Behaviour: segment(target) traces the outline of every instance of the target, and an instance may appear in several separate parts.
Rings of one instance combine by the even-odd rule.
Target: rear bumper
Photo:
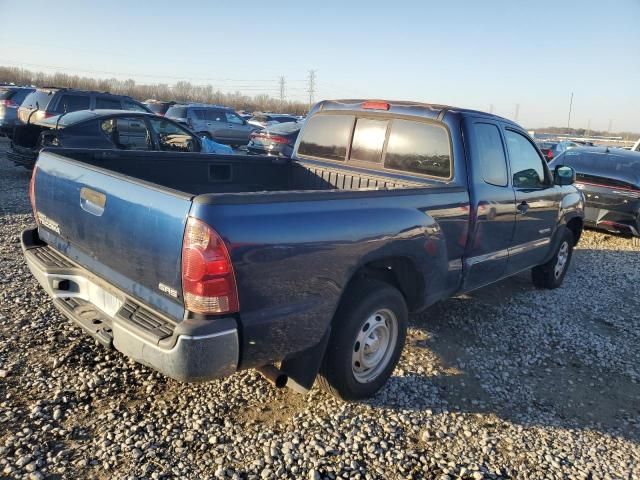
[[[622,211],[602,209],[591,207],[585,209],[585,216],[584,223],[587,227],[599,229],[622,235],[640,237],[640,214],[629,211]]]
[[[178,323],[141,304],[118,289],[100,279],[44,243],[38,237],[37,228],[23,231],[21,238],[22,247],[28,267],[43,288],[53,299],[54,305],[66,316],[102,344],[116,349],[125,355],[170,377],[180,381],[191,382],[204,381],[229,375],[236,371],[239,357],[239,345],[236,319],[226,318],[211,320],[187,319]]]

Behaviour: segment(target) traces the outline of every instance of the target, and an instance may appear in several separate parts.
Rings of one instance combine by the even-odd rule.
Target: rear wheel
[[[572,255],[573,248],[575,240],[571,231],[565,230],[563,234],[558,247],[552,258],[545,264],[532,268],[532,279],[533,283],[537,288],[554,289],[559,287],[563,281],[569,266]]]
[[[376,393],[387,381],[398,361],[405,341],[408,315],[406,303],[401,293],[395,288],[381,281],[367,279],[360,281],[347,292],[348,297],[339,308],[334,319],[331,335],[318,378],[320,386],[326,391],[343,400],[355,400],[369,397]]]

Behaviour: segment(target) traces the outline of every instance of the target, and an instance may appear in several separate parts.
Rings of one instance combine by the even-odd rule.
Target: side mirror
[[[554,183],[560,186],[571,185],[575,182],[576,178],[576,174],[575,170],[571,167],[562,165],[555,166],[554,175]]]

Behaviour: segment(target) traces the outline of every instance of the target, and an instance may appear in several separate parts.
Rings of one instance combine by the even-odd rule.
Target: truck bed
[[[244,155],[176,154],[169,152],[121,152],[110,150],[93,150],[53,149],[48,152],[78,161],[191,195],[218,193],[232,193],[292,191],[345,190],[388,190],[429,185],[430,181],[418,182],[388,173],[377,175],[365,170],[327,166],[327,162],[300,162],[275,157]]]

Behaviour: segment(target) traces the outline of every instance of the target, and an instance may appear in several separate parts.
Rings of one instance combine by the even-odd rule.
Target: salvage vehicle
[[[2,135],[11,136],[14,128],[18,121],[17,110],[20,105],[27,95],[34,91],[36,88],[13,86],[2,86],[0,89],[0,134]]]
[[[21,241],[28,267],[62,312],[102,343],[179,381],[205,381],[248,368],[256,368],[275,384],[307,392],[317,378],[322,387],[343,400],[362,399],[377,393],[391,375],[405,343],[408,315],[461,292],[468,292],[530,268],[536,288],[557,288],[562,284],[583,225],[583,195],[573,186],[575,171],[561,165],[550,171],[539,150],[521,127],[506,119],[486,113],[431,104],[358,100],[323,101],[314,106],[298,137],[292,158],[248,156],[205,156],[188,153],[99,150],[42,150],[32,176],[30,196],[37,227],[23,232]]]
[[[249,142],[247,146],[247,152],[251,154],[283,156],[291,157],[299,133],[302,127],[303,122],[288,122],[276,124],[255,132],[251,134]]]
[[[236,147],[248,144],[250,134],[260,128],[250,124],[242,118],[231,108],[217,105],[203,104],[178,104],[170,107],[165,114],[165,118],[170,118],[187,126],[201,137],[205,137],[220,143],[231,145]]]
[[[585,194],[585,226],[631,237],[635,245],[640,246],[640,152],[629,151],[622,149],[602,147],[590,147],[570,150],[558,156],[549,166],[560,165],[571,166],[576,172],[576,186]]]
[[[126,150],[194,152],[202,151],[202,140],[195,134],[176,122],[154,114],[119,110],[82,110],[43,119],[27,125],[16,127],[8,157],[16,164],[31,169],[35,163],[40,149],[45,147],[115,149]]]
[[[80,110],[113,109],[152,113],[146,106],[127,96],[112,94],[108,92],[89,91],[57,87],[45,87],[39,88],[27,95],[17,111],[19,121],[23,124],[30,124],[51,117]]]

